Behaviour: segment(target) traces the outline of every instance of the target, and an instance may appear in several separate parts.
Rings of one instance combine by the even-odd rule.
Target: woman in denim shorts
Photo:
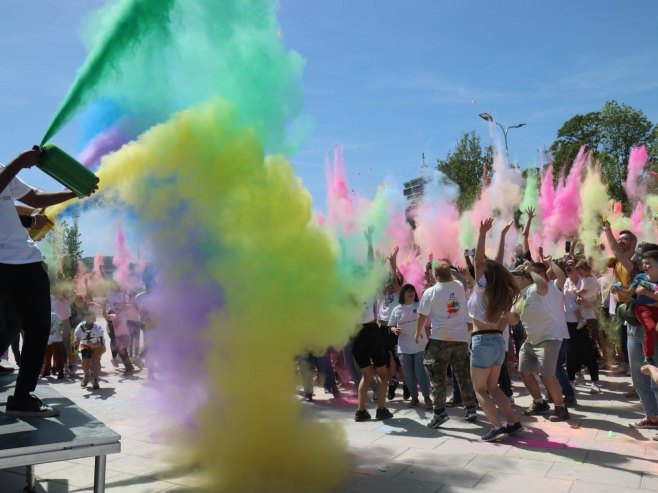
[[[493,218],[481,222],[475,258],[475,277],[477,283],[468,302],[469,313],[473,324],[471,355],[471,377],[479,404],[492,425],[492,429],[480,438],[484,441],[493,441],[508,435],[517,433],[523,429],[521,424],[508,399],[498,385],[498,381],[506,350],[502,332],[507,326],[506,316],[519,294],[512,277],[502,264],[486,258],[485,253],[486,234],[492,228]],[[503,425],[499,412],[505,416],[506,425]]]

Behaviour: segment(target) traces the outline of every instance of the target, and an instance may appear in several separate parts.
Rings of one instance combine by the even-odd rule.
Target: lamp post
[[[505,127],[498,122],[494,120],[494,119],[490,114],[486,113],[482,113],[478,116],[490,123],[494,123],[500,127],[503,132],[505,144],[506,153],[509,159],[508,140],[507,136],[509,129],[518,128],[522,127],[526,125],[525,123],[521,123]]]

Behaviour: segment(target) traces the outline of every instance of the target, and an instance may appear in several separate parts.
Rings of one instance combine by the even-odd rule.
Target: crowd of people
[[[634,233],[625,229],[614,234],[607,220],[600,223],[609,251],[602,251],[601,258],[587,258],[576,237],[567,243],[565,256],[546,256],[542,247],[531,253],[528,239],[535,210],[527,209],[521,244],[514,246],[512,259],[505,259],[505,240],[513,222],[502,228],[495,256],[488,257],[486,242],[495,221],[491,218],[480,223],[477,249],[464,252],[463,267],[455,267],[448,258],[427,262],[422,292],[406,283],[396,265],[397,247],[389,258],[390,271],[379,296],[364,300],[360,328],[344,349],[306,357],[301,369],[305,379],[305,399],[313,400],[311,374],[314,364],[327,392],[340,396],[339,384],[347,388],[350,379],[355,384],[358,403],[354,418],[357,422],[373,419],[367,409],[369,390],[376,405],[375,419],[388,419],[392,417],[385,400],[394,398],[399,378],[403,381],[403,397],[411,408],[420,406],[419,390],[426,410],[434,412],[426,426],[439,428],[451,418],[446,408],[462,405],[465,421],[477,421],[480,408],[491,428],[480,438],[485,441],[498,440],[524,430],[514,403],[510,370],[517,367],[520,379],[533,401],[522,413],[527,416],[550,414],[548,420],[557,422],[570,420],[569,409],[577,405],[576,384],[586,384],[591,395],[603,392],[598,370],[605,368],[616,374],[630,373],[634,388],[624,395],[628,398],[639,398],[646,417],[628,425],[638,429],[658,429],[658,384],[652,382],[658,375],[655,363],[658,316],[658,244],[640,243]],[[365,232],[370,262],[374,262],[371,227]],[[447,398],[451,376],[453,395]]]

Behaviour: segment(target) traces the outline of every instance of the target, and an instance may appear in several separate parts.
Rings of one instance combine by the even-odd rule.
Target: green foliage
[[[77,270],[78,261],[82,259],[83,254],[82,249],[81,235],[79,231],[77,219],[70,228],[65,222],[64,229],[63,252],[62,263],[63,271],[66,278],[72,279],[74,276]]]
[[[473,204],[479,195],[482,184],[484,174],[490,175],[493,163],[494,150],[491,145],[483,149],[480,142],[480,138],[476,135],[475,131],[465,132],[457,144],[454,150],[450,150],[444,158],[437,160],[437,169],[444,174],[446,178],[457,185],[459,189],[458,208],[463,211]]]
[[[585,145],[594,152],[594,157],[601,162],[602,173],[607,182],[610,194],[615,199],[625,203],[627,199],[623,189],[623,182],[626,178],[628,158],[632,147],[646,144],[654,157],[658,151],[658,126],[654,127],[652,123],[643,112],[625,104],[612,100],[606,102],[600,111],[572,117],[558,130],[557,137],[551,148],[554,159],[554,168],[557,177],[561,173],[568,173],[581,145]]]

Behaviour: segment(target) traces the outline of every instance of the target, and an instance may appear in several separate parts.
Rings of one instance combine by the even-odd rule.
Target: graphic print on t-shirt
[[[451,318],[459,313],[460,308],[460,304],[454,292],[452,294],[451,292],[447,305],[447,310],[449,318]]]

